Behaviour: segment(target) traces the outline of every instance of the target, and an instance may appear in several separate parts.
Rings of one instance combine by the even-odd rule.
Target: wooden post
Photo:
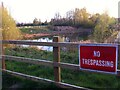
[[[59,64],[60,60],[60,47],[53,47],[53,61],[54,63],[58,62]],[[60,82],[61,80],[61,72],[60,67],[58,67],[54,65],[54,78],[56,82]],[[53,42],[59,42],[59,37],[58,36],[54,36],[53,38]]]

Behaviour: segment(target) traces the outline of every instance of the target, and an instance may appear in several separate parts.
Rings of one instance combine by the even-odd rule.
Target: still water
[[[52,42],[52,39],[46,38],[39,38],[41,39],[30,40],[26,40],[26,41],[30,41],[33,42],[31,41],[38,42]],[[35,46],[36,47],[41,50],[52,51],[53,51],[53,47],[47,46]],[[23,47],[34,47],[34,46],[28,45],[20,45]]]
[[[76,34],[71,34],[68,36],[60,36],[60,42],[74,42],[79,40],[78,37],[79,37],[79,33],[78,35]],[[19,46],[26,47],[36,47],[41,50],[52,51],[53,51],[53,47],[49,46],[37,46],[25,45],[21,45]],[[53,39],[47,38],[49,37],[45,37],[43,38],[31,40],[27,40],[25,41],[30,41],[33,42],[31,41],[38,42],[53,42]]]

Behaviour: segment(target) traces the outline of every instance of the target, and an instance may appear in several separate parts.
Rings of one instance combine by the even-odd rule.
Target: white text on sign
[[[100,57],[100,51],[94,51],[93,53],[94,57]]]

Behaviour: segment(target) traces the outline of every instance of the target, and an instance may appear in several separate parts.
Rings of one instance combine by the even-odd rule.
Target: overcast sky
[[[81,8],[86,7],[87,11],[92,14],[93,13],[102,13],[107,10],[110,16],[117,17],[118,17],[118,4],[119,0],[1,0],[4,4],[5,7],[7,7],[10,13],[14,19],[18,22],[32,22],[34,18],[42,19],[40,20],[42,21],[49,20],[54,17],[55,13],[58,12],[62,15],[60,16],[65,16],[65,13],[70,10],[74,10],[76,8]]]

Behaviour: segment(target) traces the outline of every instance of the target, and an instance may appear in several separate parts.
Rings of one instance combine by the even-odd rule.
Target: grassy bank
[[[15,90],[13,89],[18,90],[18,89],[23,90],[37,90],[35,89],[39,90],[37,89],[42,90],[48,90],[46,89],[53,90],[64,90],[60,88],[59,88],[55,85],[52,83],[48,84],[48,83],[41,82],[37,82],[26,79],[21,78],[13,76],[7,73],[3,73],[2,88],[3,86],[2,90],[12,90],[10,89]]]
[[[47,26],[38,26],[40,27],[27,28],[23,27],[25,28],[20,28],[21,32],[27,34],[31,34],[44,33],[50,33],[51,32]]]
[[[115,89],[116,87],[116,89],[120,88],[120,78],[118,78],[115,76],[114,75],[100,74],[93,73],[80,71],[79,72],[77,71],[66,69],[62,69],[61,72],[62,82],[68,83],[84,87],[96,89],[96,88],[99,89],[99,88],[110,89],[110,88]],[[12,70],[23,73],[36,76],[39,77],[45,78],[49,79],[54,80],[54,78],[53,67],[49,67],[40,65],[36,65],[25,63],[18,62],[12,61],[6,61],[7,69]],[[14,48],[10,49],[6,49],[5,53],[8,55],[12,55],[16,56],[32,58],[41,59],[47,59],[52,61],[53,60],[53,56],[52,52],[42,51],[38,50],[34,48]],[[61,61],[64,62],[68,62],[76,64],[78,64],[78,52],[73,53],[67,52],[61,52]]]

